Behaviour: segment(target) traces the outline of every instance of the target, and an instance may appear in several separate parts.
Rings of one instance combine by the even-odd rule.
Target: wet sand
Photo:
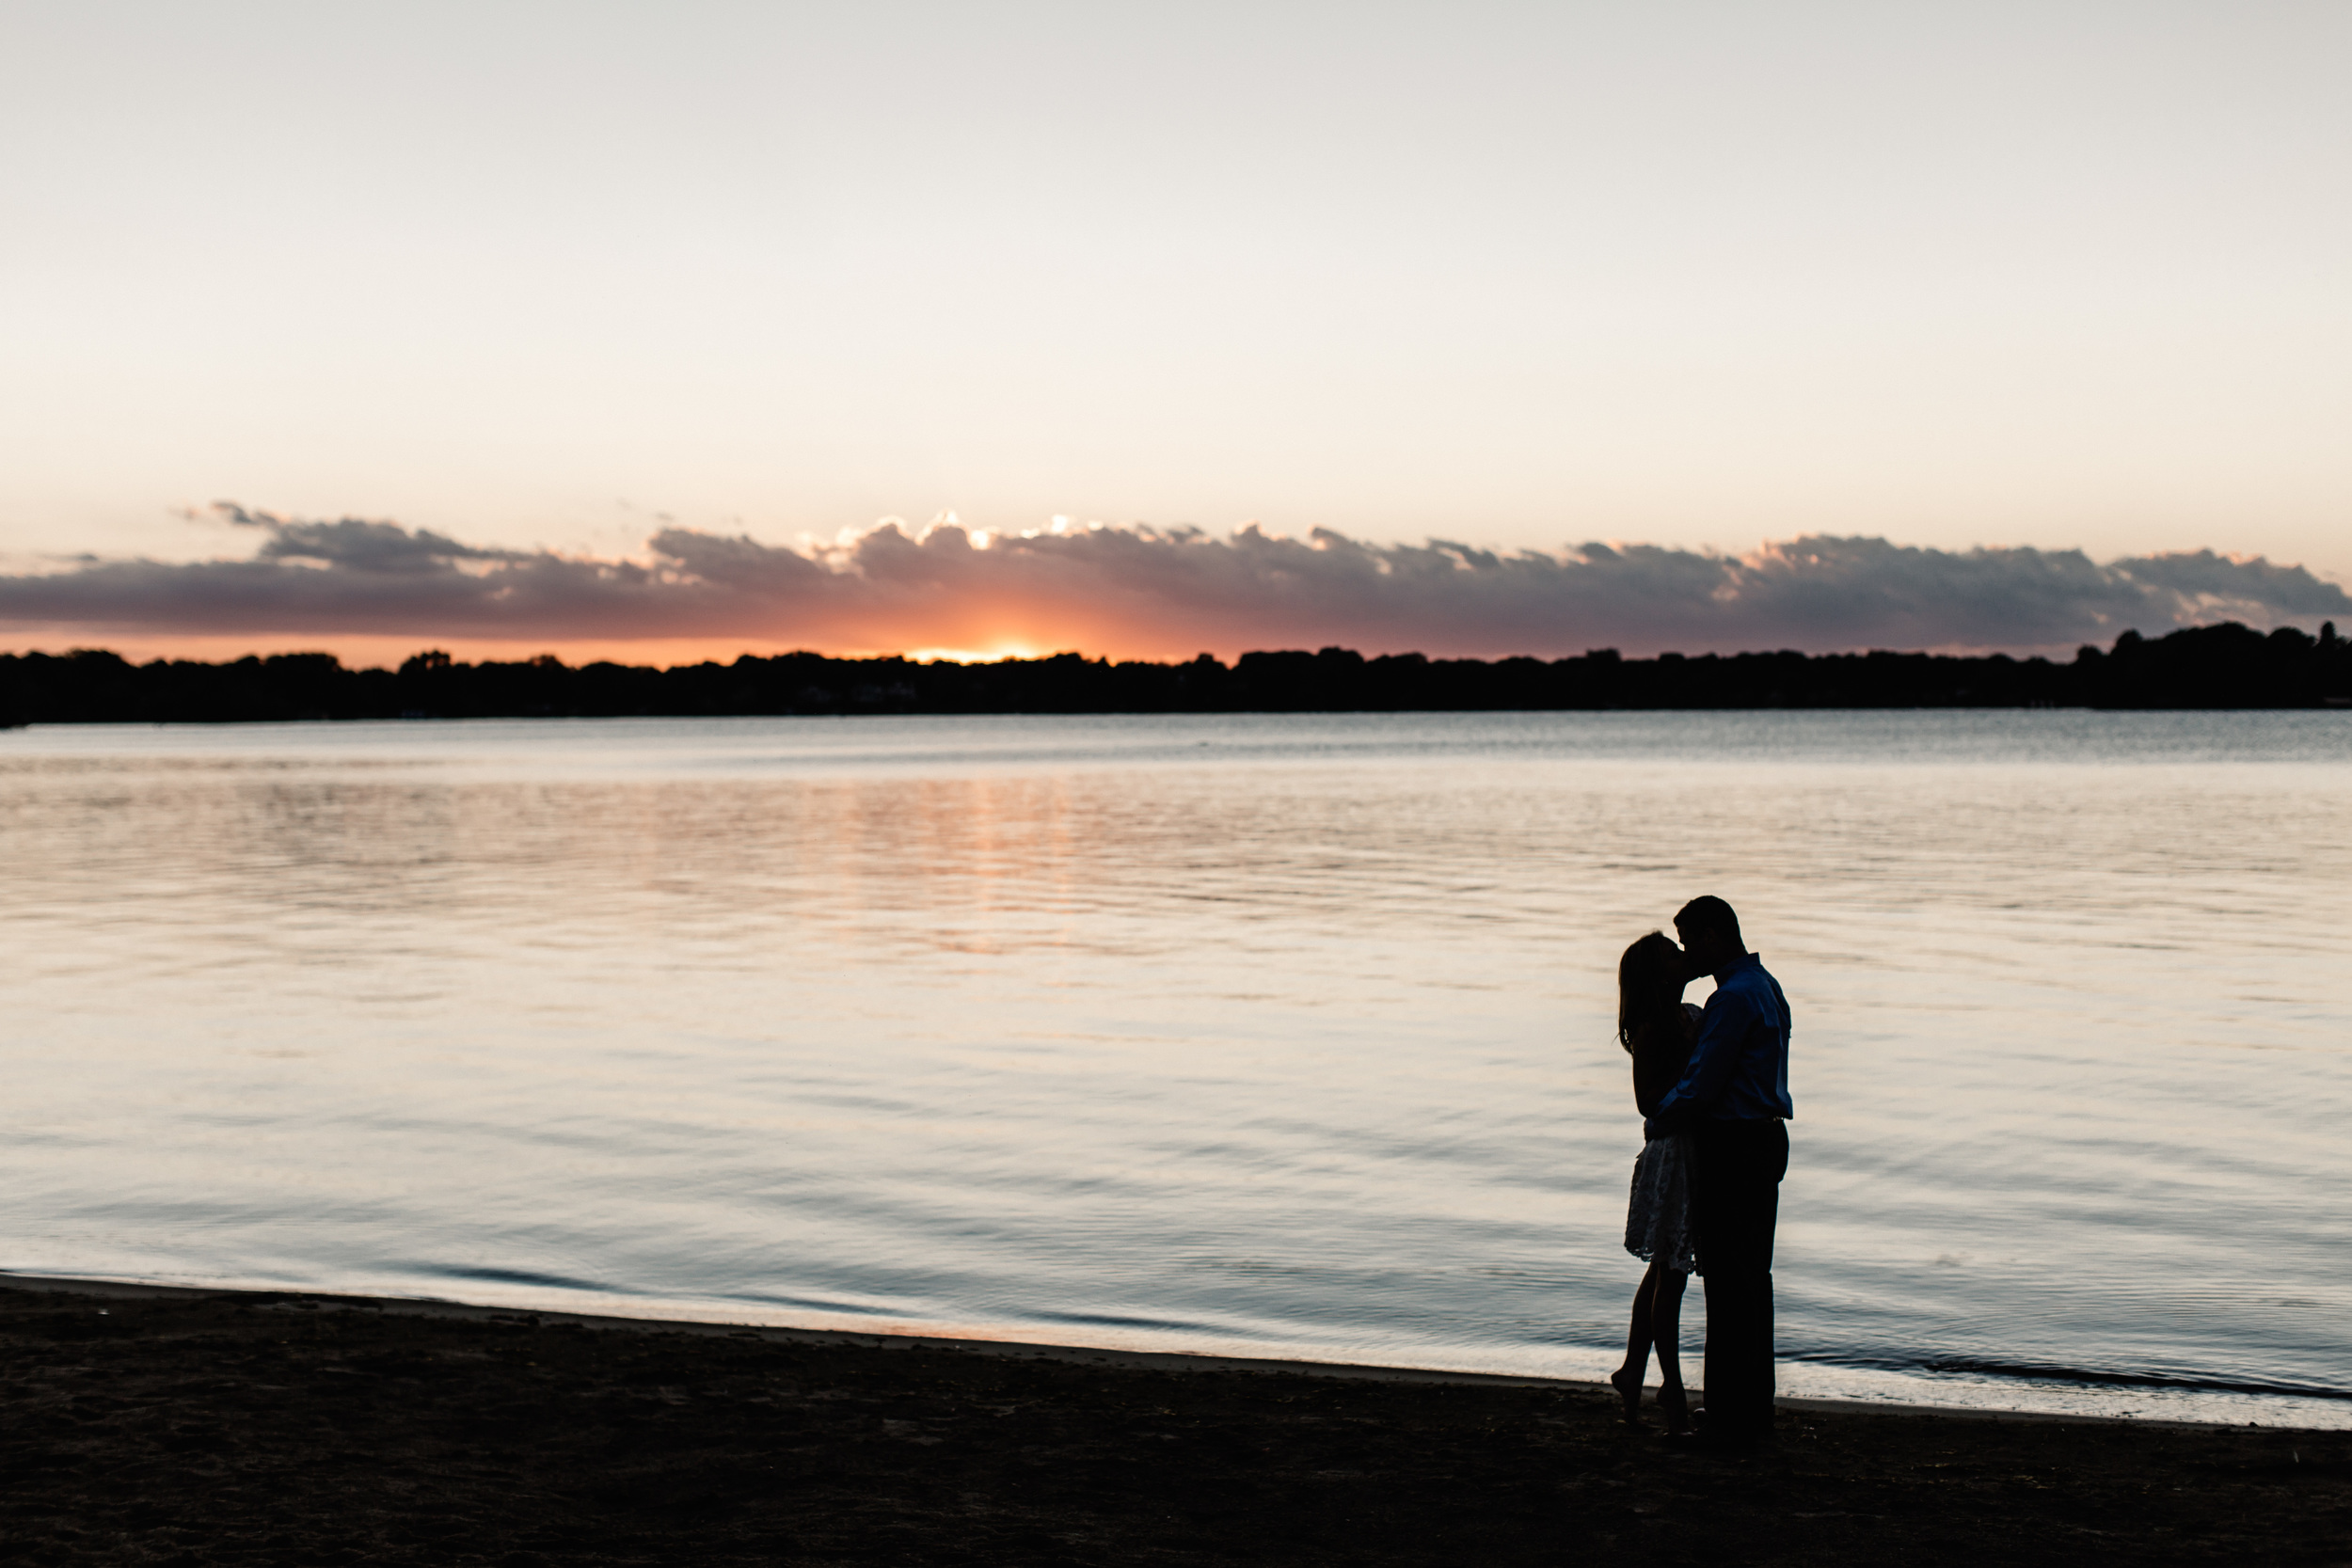
[[[797,1564],[1216,1564],[2352,1562],[2352,1433],[1794,1407],[1772,1448],[1747,1458],[1691,1454],[1618,1425],[1606,1389],[1532,1381],[1252,1370],[1250,1364],[548,1317],[351,1298],[41,1285],[0,1282],[0,1562],[38,1563]]]

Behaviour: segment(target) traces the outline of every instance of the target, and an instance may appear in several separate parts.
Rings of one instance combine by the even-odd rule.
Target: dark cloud
[[[264,512],[250,512],[234,502],[217,502],[212,512],[234,525],[266,530],[269,536],[256,553],[260,561],[304,561],[367,571],[434,571],[441,562],[460,561],[518,561],[528,559],[523,553],[469,546],[428,530],[409,530],[389,522],[345,518],[329,522],[297,520]]]
[[[1377,546],[1323,530],[1295,540],[1248,527],[1221,539],[1192,529],[1100,528],[979,539],[952,525],[913,535],[894,522],[835,546],[798,550],[668,526],[652,535],[644,563],[480,547],[382,520],[302,521],[222,503],[218,515],[264,537],[250,559],[186,563],[97,559],[51,574],[0,578],[0,624],[86,631],[333,638],[338,633],[549,642],[699,639],[838,650],[1025,645],[1143,656],[1333,643],[1438,655],[1562,654],[1610,644],[1629,651],[1895,648],[2052,649],[2227,617],[2260,626],[2352,614],[2352,597],[2303,568],[2201,551],[2094,562],[2077,550],[1914,548],[1867,537],[1804,536],[1736,557],[1653,546],[1587,544],[1555,552],[1497,552],[1453,541]]]

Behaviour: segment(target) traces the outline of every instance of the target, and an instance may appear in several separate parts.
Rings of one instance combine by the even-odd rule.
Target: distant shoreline
[[[1368,657],[1343,648],[1246,653],[1230,667],[1205,655],[1187,663],[1116,662],[1072,654],[972,664],[884,657],[847,659],[803,652],[660,669],[599,662],[575,668],[553,658],[467,664],[427,650],[394,670],[346,670],[332,654],[287,654],[219,663],[160,660],[137,666],[105,650],[0,655],[0,723],[208,722],[460,718],[622,717],[1981,708],[2233,709],[2352,709],[2352,646],[2327,622],[2314,636],[2289,626],[2263,634],[2234,622],[2145,638],[2125,631],[2108,650],[2085,645],[2072,661],[1883,652],[1811,656],[1789,652],[1623,658],[1612,648],[1565,658],[1431,659],[1416,653]]]

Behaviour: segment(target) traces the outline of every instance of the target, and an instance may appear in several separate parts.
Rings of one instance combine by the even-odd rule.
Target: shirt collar
[[[1733,974],[1747,969],[1761,967],[1760,954],[1750,952],[1741,955],[1715,973],[1714,976],[1719,985]]]

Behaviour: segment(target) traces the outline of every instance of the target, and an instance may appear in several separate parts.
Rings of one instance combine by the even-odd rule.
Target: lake
[[[1639,1123],[1613,1024],[1616,955],[1697,893],[1726,896],[1792,1001],[1796,1106],[1776,1272],[1784,1393],[2352,1427],[2352,714],[2012,711],[764,719],[54,727],[0,733],[8,1029],[0,1267],[22,1272],[430,1296],[526,1307],[1594,1377],[1617,1361],[1638,1264],[1619,1244]]]

